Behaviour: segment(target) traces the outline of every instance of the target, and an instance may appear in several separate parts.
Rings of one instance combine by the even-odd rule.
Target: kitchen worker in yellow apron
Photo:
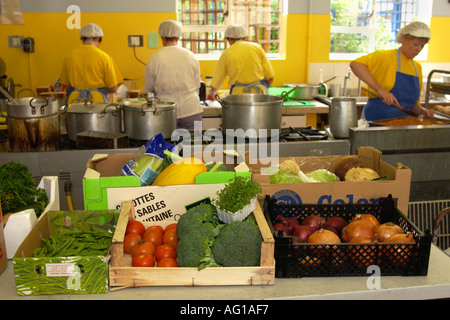
[[[67,102],[69,103],[74,100],[78,102],[88,100],[93,100],[92,92],[96,91],[100,93],[104,102],[110,102],[107,95],[117,91],[119,84],[123,82],[123,78],[116,64],[112,58],[98,47],[102,40],[103,35],[103,31],[97,24],[89,23],[81,28],[79,34],[84,45],[76,49],[66,56],[63,66],[60,78],[61,83],[67,87]],[[74,92],[78,92],[78,97],[74,98],[69,96]]]
[[[211,83],[211,92],[206,99],[211,100],[215,100],[214,98],[226,77],[228,76],[231,87],[230,94],[254,93],[268,94],[268,89],[273,81],[275,73],[273,68],[268,59],[260,44],[243,40],[249,35],[242,25],[230,25],[225,32],[225,37],[231,46],[222,53],[215,70]]]
[[[419,22],[414,22],[405,26],[398,32],[396,41],[402,45],[397,49],[387,50],[380,50],[358,58],[350,63],[350,66],[355,75],[376,91],[381,98],[369,96],[369,100],[364,109],[362,118],[371,121],[407,117],[410,116],[393,105],[395,103],[420,115],[432,115],[432,112],[424,108],[420,104],[420,94],[422,86],[422,70],[421,65],[413,60],[421,51],[431,38],[430,29],[425,23]]]

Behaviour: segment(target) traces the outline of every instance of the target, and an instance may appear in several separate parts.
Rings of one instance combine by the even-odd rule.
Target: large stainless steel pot
[[[176,104],[172,102],[162,102],[157,99],[153,100],[145,101],[137,99],[128,99],[123,102],[124,127],[130,139],[141,140],[149,140],[155,135],[161,133],[164,138],[170,138],[173,132],[177,127]]]
[[[35,118],[44,117],[52,115],[59,113],[60,104],[58,100],[54,98],[34,97],[28,98],[19,98],[12,101],[7,101],[6,106],[7,117],[20,118]]]
[[[299,100],[311,100],[316,99],[314,98],[318,96],[318,91],[321,86],[322,85],[317,85],[301,83],[288,83],[283,85],[290,87],[298,87],[295,91],[290,94],[289,97],[290,99]]]
[[[252,137],[265,138],[273,136],[272,129],[278,130],[278,134],[281,127],[282,108],[283,100],[279,97],[269,95],[255,94],[238,94],[226,96],[224,99],[218,99],[222,107],[222,128],[226,135],[239,136],[243,134],[235,130],[242,129],[245,137],[249,136],[244,132],[251,129]],[[234,132],[227,131],[229,129],[234,130]]]
[[[59,112],[60,104],[58,100],[54,98],[48,98],[39,97],[35,98],[20,98],[6,101],[6,113],[8,132],[9,144],[11,152],[29,152],[54,151],[59,149],[60,135],[60,129],[59,124],[60,114]]]
[[[336,97],[331,99],[330,116],[330,131],[333,136],[337,138],[349,138],[349,129],[352,127],[356,127],[358,119],[357,115],[356,98],[344,97]]]
[[[67,131],[69,140],[76,141],[76,134],[86,131],[92,131],[116,133],[121,133],[121,124],[120,105],[115,104],[84,102],[85,103],[69,104],[66,111]]]

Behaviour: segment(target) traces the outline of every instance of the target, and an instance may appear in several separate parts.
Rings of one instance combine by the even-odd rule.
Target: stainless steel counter
[[[269,299],[298,300],[314,299],[318,300],[341,299],[370,300],[378,299],[420,300],[450,298],[450,257],[438,248],[432,244],[427,276],[414,277],[390,276],[376,278],[376,275],[369,274],[359,277],[335,277],[285,278],[275,278],[275,285],[265,286],[214,286],[192,287],[149,287],[131,288],[95,295],[56,295],[19,297],[16,292],[12,261],[0,276],[0,290],[2,299],[37,300],[53,300],[57,299],[74,300],[80,299],[117,300],[125,299],[148,300],[236,300],[265,300]]]
[[[412,181],[411,198],[415,201],[427,200],[450,199],[450,155],[450,125],[430,125],[426,126],[390,127],[350,128],[351,153],[354,154],[359,147],[364,146],[372,146],[383,152],[383,160],[394,166],[399,162],[411,168],[412,172]]]

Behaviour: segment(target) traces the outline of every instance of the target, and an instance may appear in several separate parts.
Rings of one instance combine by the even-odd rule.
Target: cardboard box
[[[117,290],[122,288],[148,286],[204,286],[227,285],[273,285],[275,280],[274,275],[275,270],[274,259],[274,239],[259,205],[259,203],[253,213],[261,232],[263,239],[261,246],[261,261],[260,266],[250,267],[222,267],[206,268],[200,271],[196,268],[181,267],[173,268],[143,267],[131,267],[131,256],[123,252],[123,242],[126,226],[130,218],[135,216],[133,205],[131,201],[123,202],[119,219],[111,247],[111,261],[109,269],[109,273],[110,287],[117,287],[110,290]],[[190,186],[186,186],[186,192],[190,191]],[[156,223],[148,223],[146,226],[150,225]]]
[[[140,187],[141,184],[138,178],[131,176],[121,176],[121,170],[128,160],[132,157],[132,153],[118,154],[95,154],[92,158],[88,160],[87,167],[83,180],[83,187],[85,210],[103,210],[108,209],[107,202],[107,189],[117,187]]]
[[[82,256],[32,258],[34,250],[43,245],[43,240],[66,230],[82,231],[94,228],[100,228],[114,233],[119,215],[119,211],[57,211],[45,213],[42,219],[38,221],[18,249],[13,259],[15,281],[18,295],[77,294],[107,293],[108,289],[108,255]]]
[[[360,147],[358,151],[357,157],[359,157],[363,167],[373,168],[381,177],[385,176],[391,179],[386,181],[368,181],[358,182],[344,181],[321,183],[301,183],[279,184],[270,184],[270,175],[260,174],[267,166],[258,163],[254,164],[250,161],[247,162],[252,172],[252,179],[260,183],[264,194],[276,198],[278,203],[295,204],[332,204],[347,203],[351,204],[366,203],[377,203],[380,197],[385,197],[390,194],[398,201],[397,206],[400,211],[406,215],[408,214],[408,206],[410,193],[411,177],[411,170],[399,162],[395,168],[380,159],[382,154],[378,149],[370,147]],[[294,158],[299,165],[301,170],[306,173],[319,169],[327,169],[333,172],[335,164],[345,156],[339,156],[307,157],[296,157]],[[280,163],[289,158],[279,158]]]
[[[133,196],[126,195],[133,189],[128,187],[150,188],[160,188],[162,187],[148,186],[141,187],[139,179],[133,176],[121,176],[121,170],[126,163],[133,155],[132,153],[124,153],[122,154],[97,154],[88,160],[87,167],[83,180],[84,203],[86,210],[98,210],[115,209],[119,207],[122,201],[131,200],[135,198],[151,191],[145,189],[133,190],[134,194]],[[235,174],[245,176],[252,177],[247,166],[247,172],[206,172],[199,175],[196,183],[201,184],[215,184],[228,182]],[[126,194],[118,194],[119,198],[110,198],[107,190],[115,188],[126,188],[120,191]],[[223,154],[222,160],[230,169],[237,165],[236,160],[230,162],[226,160]],[[207,189],[208,187],[198,189]]]

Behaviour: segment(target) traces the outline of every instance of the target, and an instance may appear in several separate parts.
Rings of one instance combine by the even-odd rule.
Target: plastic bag
[[[174,145],[166,142],[161,133],[159,133],[153,137],[142,146],[138,150],[131,159],[127,161],[121,172],[125,176],[132,175],[140,179],[141,183],[141,186],[151,185],[164,167],[163,165],[164,159],[164,150],[173,150]]]

